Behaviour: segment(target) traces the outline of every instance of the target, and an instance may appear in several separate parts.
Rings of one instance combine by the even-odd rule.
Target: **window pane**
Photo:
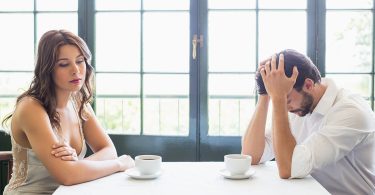
[[[144,27],[143,52],[144,71],[167,72],[189,72],[189,49],[190,45],[189,36],[189,12],[173,12],[161,13],[149,12],[144,14],[143,22]]]
[[[145,75],[144,78],[144,93],[146,97],[150,96],[171,95],[184,96],[188,97],[189,91],[189,79],[188,75]]]
[[[146,10],[189,10],[190,5],[190,1],[188,0],[147,0],[143,0],[143,8]]]
[[[208,0],[208,8],[211,9],[255,9],[255,0]]]
[[[141,8],[141,0],[128,0],[124,1],[114,0],[96,0],[95,2],[96,10],[140,10]]]
[[[369,9],[373,7],[373,0],[326,0],[326,8],[329,9],[334,9],[345,8],[350,9],[365,8]]]
[[[140,134],[140,99],[136,98],[123,98],[119,99],[109,98],[97,98],[96,105],[96,114],[99,120],[103,126],[109,133],[130,134]]]
[[[254,108],[255,103],[253,97],[255,85],[254,78],[254,74],[249,75],[227,74],[209,74],[209,97],[208,101],[209,107],[209,126],[208,135],[239,135],[245,130],[251,113],[250,110]]]
[[[189,133],[189,105],[188,98],[144,98],[144,135],[164,135],[183,136],[187,136]]]
[[[78,0],[52,0],[54,1],[48,0],[36,0],[36,9],[39,11],[77,11],[78,9]]]
[[[230,136],[242,136],[246,130],[251,116],[254,111],[255,105],[255,100],[251,98],[252,99],[223,99],[217,98],[219,99],[210,99],[209,106],[209,130],[208,134],[211,136],[219,136],[223,135]]]
[[[1,95],[12,95],[17,96],[21,94],[23,92],[27,90],[31,82],[33,75],[33,73],[8,73],[0,72],[0,83]]]
[[[96,67],[96,71],[139,71],[140,69],[140,29],[140,13],[131,12],[133,13],[97,13],[96,18]],[[117,23],[109,22],[107,21],[121,21],[121,24]]]
[[[259,50],[260,61],[267,58],[273,54],[285,49],[293,49],[298,51],[302,53],[306,53],[307,36],[306,15],[306,11],[293,11],[289,12],[283,11],[260,11],[259,20]]]
[[[34,2],[31,0],[1,0],[0,3],[0,11],[33,11],[34,7]],[[0,20],[0,21],[4,21],[2,20]],[[25,22],[24,24],[26,24]]]
[[[326,22],[326,72],[370,72],[372,67],[371,63],[372,55],[372,16],[371,12],[363,11],[327,11]]]
[[[2,122],[2,120],[12,112],[13,112],[16,101],[16,98],[0,98],[0,122]],[[8,124],[7,129],[10,129],[10,121],[12,120],[9,120],[7,126]],[[3,128],[0,124],[0,129],[4,129]]]
[[[210,11],[209,13],[208,32],[209,36],[208,49],[208,55],[209,71],[255,71],[255,49],[256,45],[255,36],[255,15],[253,11],[238,12],[225,11],[227,12]]]
[[[209,81],[208,85],[209,93],[210,96],[223,96],[227,97],[234,96],[249,96],[254,94],[255,84],[255,79],[254,74],[248,75],[250,74],[210,74],[209,77]]]
[[[362,96],[365,97],[370,97],[371,95],[371,76],[369,75],[358,75],[352,74],[348,75],[332,74],[327,74],[326,76],[327,78],[331,78],[335,81],[336,85],[347,89],[353,92],[358,93]]]
[[[1,56],[0,65],[0,70],[30,70],[30,71],[34,69],[34,41],[33,28],[34,30],[33,14],[0,14],[1,27],[0,34],[0,52]],[[16,24],[23,24],[21,25],[14,25]]]
[[[305,0],[281,0],[283,1],[277,0],[260,0],[259,3],[259,8],[272,9],[306,9],[307,7],[307,1]]]
[[[246,131],[250,121],[251,117],[253,114],[255,109],[256,103],[254,98],[249,98],[251,99],[241,99],[240,102],[240,114],[239,118],[240,128],[240,132],[238,136],[242,136]]]
[[[111,74],[97,73],[96,78],[96,91],[97,95],[135,95],[139,96],[140,90],[140,75],[138,74]]]
[[[46,32],[50,30],[56,30],[65,29],[70,31],[73,33],[78,34],[78,17],[76,13],[57,13],[59,14],[53,13],[44,13],[42,14],[37,14],[37,40],[39,41],[40,37]]]
[[[189,129],[188,120],[189,122],[189,100],[188,96],[189,92],[189,79],[188,75],[144,75],[144,99],[143,106],[144,120],[143,118],[144,126],[144,134],[153,135],[188,135]]]

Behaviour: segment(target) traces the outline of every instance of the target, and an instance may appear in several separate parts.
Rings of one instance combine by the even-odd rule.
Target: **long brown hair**
[[[39,100],[46,111],[51,122],[52,127],[55,128],[60,129],[60,117],[56,110],[57,104],[57,100],[55,90],[55,84],[53,78],[53,73],[58,57],[60,47],[66,45],[73,45],[77,47],[84,57],[86,66],[85,82],[80,91],[73,94],[73,100],[80,106],[78,114],[81,120],[86,120],[84,113],[86,110],[85,105],[91,101],[93,95],[92,91],[93,69],[91,65],[91,53],[85,41],[71,32],[64,30],[52,30],[45,33],[41,38],[39,42],[33,79],[28,90],[21,94],[17,99],[17,104],[23,98],[29,96]],[[13,115],[13,112],[2,121],[3,126]]]

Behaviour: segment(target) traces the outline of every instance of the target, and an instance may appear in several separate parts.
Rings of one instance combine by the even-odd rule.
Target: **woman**
[[[11,118],[11,129],[12,149],[14,158],[13,173],[11,180],[4,190],[4,195],[21,194],[52,194],[60,184],[69,185],[90,181],[116,172],[123,171],[134,166],[134,160],[129,156],[125,155],[118,157],[114,146],[108,135],[102,129],[89,103],[92,96],[92,83],[93,69],[90,64],[91,54],[85,42],[79,37],[70,32],[63,30],[50,30],[43,35],[39,43],[36,63],[33,80],[28,90],[18,97],[14,113],[3,120],[3,125]],[[84,158],[86,151],[86,141],[94,153],[90,157]]]

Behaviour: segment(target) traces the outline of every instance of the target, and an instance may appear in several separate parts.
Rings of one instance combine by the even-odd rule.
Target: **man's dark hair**
[[[293,71],[293,67],[296,66],[298,70],[299,73],[294,86],[292,87],[298,91],[301,91],[303,87],[305,79],[308,78],[314,81],[314,83],[320,83],[321,81],[321,76],[319,71],[312,61],[311,61],[309,57],[294,50],[290,49],[286,49],[276,54],[276,63],[278,68],[279,56],[282,52],[284,56],[284,60],[285,74],[289,77],[292,75]],[[258,93],[261,95],[267,94],[260,72],[258,71],[255,76],[257,88]]]

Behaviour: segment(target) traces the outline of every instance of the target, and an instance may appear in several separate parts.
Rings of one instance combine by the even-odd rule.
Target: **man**
[[[332,194],[375,194],[375,120],[373,112],[366,101],[359,96],[337,87],[331,79],[322,79],[318,70],[308,57],[293,50],[285,50],[260,64],[256,78],[259,96],[259,100],[247,130],[243,137],[242,144],[242,153],[253,156],[253,164],[261,163],[275,158],[281,178],[302,178],[310,174]],[[269,105],[272,105],[272,128],[266,132],[266,120]]]

